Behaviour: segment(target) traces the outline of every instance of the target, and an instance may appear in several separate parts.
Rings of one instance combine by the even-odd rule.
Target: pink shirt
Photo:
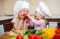
[[[44,26],[45,24],[45,20],[39,20],[39,21],[35,19],[32,19],[32,20],[28,22],[28,25],[32,27],[35,26],[39,26],[37,25],[41,26]],[[15,18],[11,21],[14,23],[18,24],[19,23],[17,19]],[[24,24],[22,23],[21,29],[23,29]]]
[[[41,19],[43,20],[40,20],[32,19],[32,21],[34,24],[34,29],[39,30],[40,30],[44,29],[46,25],[45,24],[45,20]]]
[[[45,20],[41,19],[43,20],[40,20],[32,19],[32,21],[35,25],[44,26],[45,24]]]
[[[19,21],[15,18],[10,22],[14,23],[19,24]],[[34,22],[30,21],[28,22],[28,26],[29,26],[33,27],[33,23]],[[24,24],[22,22],[22,25],[20,29],[23,29]]]

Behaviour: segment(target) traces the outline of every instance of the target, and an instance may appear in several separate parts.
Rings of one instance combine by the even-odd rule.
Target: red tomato
[[[60,39],[60,28],[57,28],[55,32],[56,33],[53,38],[54,39]]]
[[[28,37],[30,39],[37,39],[35,37],[37,36],[34,34],[29,34]]]
[[[37,35],[37,39],[44,39],[42,35],[39,35],[38,37]]]
[[[55,33],[59,34],[60,30],[59,32],[59,29],[56,29]]]
[[[19,35],[15,38],[18,39],[24,39],[23,36]]]
[[[53,38],[54,39],[60,39],[60,34],[55,34]]]
[[[57,29],[60,31],[60,28]]]

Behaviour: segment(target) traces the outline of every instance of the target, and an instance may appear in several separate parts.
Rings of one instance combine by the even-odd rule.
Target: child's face
[[[20,11],[19,12],[18,17],[22,18],[23,17],[24,19],[25,16],[24,15],[29,13],[29,10],[25,8]]]
[[[29,10],[25,8],[24,8],[19,12],[23,14],[28,14],[29,12]]]
[[[43,17],[39,12],[35,11],[34,18],[38,20],[43,18]]]

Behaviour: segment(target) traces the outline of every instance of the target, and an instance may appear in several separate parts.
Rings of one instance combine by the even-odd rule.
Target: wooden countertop
[[[8,35],[6,31],[0,38],[1,39],[8,39]]]

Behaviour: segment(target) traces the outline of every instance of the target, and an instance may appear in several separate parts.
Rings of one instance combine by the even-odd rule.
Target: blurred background
[[[45,2],[47,6],[48,6],[50,10],[52,15],[54,16],[52,17],[60,17],[59,14],[60,16],[60,0],[25,0],[29,2],[31,6],[30,7],[30,14],[33,15],[34,13],[34,9],[37,7],[39,2],[41,1]],[[13,7],[14,5],[17,0],[0,0],[0,15],[13,15]]]
[[[12,23],[11,22],[14,17],[13,16],[13,7],[16,2],[17,1],[19,0],[0,0],[0,35],[1,37],[3,33],[4,35],[4,32],[10,31],[13,27]],[[31,16],[33,16],[35,8],[37,7],[40,1],[41,1],[45,2],[48,7],[49,8],[52,15],[52,18],[46,18],[48,22],[47,24],[49,28],[51,26],[60,28],[60,0],[25,0],[28,1],[30,4],[30,12]],[[2,39],[5,37],[6,36],[2,37]]]

